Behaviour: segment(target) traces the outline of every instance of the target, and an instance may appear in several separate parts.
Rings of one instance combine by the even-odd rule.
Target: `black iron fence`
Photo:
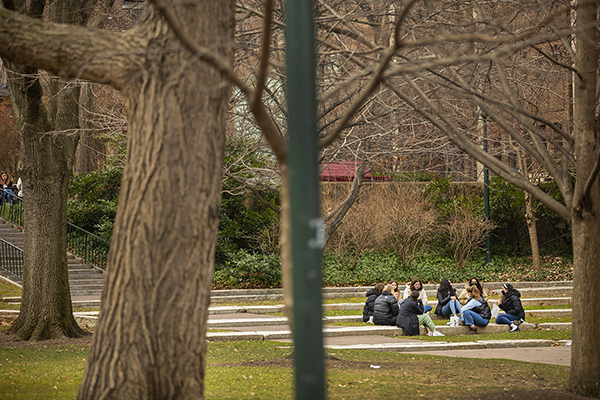
[[[105,271],[108,252],[110,243],[103,239],[70,223],[67,223],[67,250],[79,257],[87,264],[93,265]],[[23,227],[23,199],[17,196],[12,192],[8,192],[0,188],[0,217],[18,226]]]
[[[0,268],[7,272],[11,275],[16,277],[22,280],[23,258],[23,250],[1,239],[0,240]]]
[[[72,253],[83,259],[85,264],[93,265],[105,271],[110,243],[99,237],[76,226],[70,223],[67,223],[67,249]]]
[[[23,199],[17,196],[11,190],[10,192],[0,188],[0,217],[3,219],[21,227],[23,226]]]

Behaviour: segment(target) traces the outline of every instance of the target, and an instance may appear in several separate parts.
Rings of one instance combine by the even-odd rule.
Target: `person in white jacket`
[[[418,299],[422,302],[424,309],[424,313],[428,313],[432,310],[432,306],[428,305],[427,296],[426,292],[419,278],[414,278],[409,284],[408,282],[404,291],[403,298],[404,300],[410,297],[413,290],[419,291],[419,295]]]
[[[22,180],[19,176],[16,186],[18,191],[17,196],[22,198],[23,196],[23,185]]]

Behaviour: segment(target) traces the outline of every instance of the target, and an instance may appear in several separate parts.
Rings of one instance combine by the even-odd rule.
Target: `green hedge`
[[[453,258],[430,254],[419,254],[411,264],[400,265],[392,252],[384,252],[366,251],[353,269],[348,267],[352,265],[350,253],[344,261],[332,253],[325,254],[322,263],[323,286],[355,286],[372,285],[377,282],[387,282],[392,279],[402,283],[418,277],[425,283],[438,283],[443,279],[448,279],[454,282],[466,282],[471,276],[477,276],[483,281],[515,281],[572,280],[572,256],[563,254],[542,254],[542,270],[532,271],[530,257],[511,257],[504,255],[492,256],[492,263],[485,265],[485,254],[482,250],[462,269],[456,268]],[[228,261],[224,264],[216,264],[213,283],[215,288],[262,288],[281,287],[281,264],[278,256],[252,253],[242,250],[228,254]]]

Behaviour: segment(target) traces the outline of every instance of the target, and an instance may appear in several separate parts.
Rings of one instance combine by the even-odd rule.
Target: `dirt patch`
[[[587,400],[593,398],[580,396],[575,394],[561,390],[527,390],[525,391],[509,391],[486,393],[473,397],[474,399],[483,400],[557,400]]]

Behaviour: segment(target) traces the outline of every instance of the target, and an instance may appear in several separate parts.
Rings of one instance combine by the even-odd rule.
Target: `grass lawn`
[[[399,392],[412,393],[411,398],[442,399],[461,399],[487,392],[505,392],[515,390],[560,389],[567,383],[569,367],[494,359],[490,360],[456,358],[384,352],[336,350],[327,352],[327,396],[331,399],[382,399],[399,398]],[[290,359],[293,349],[278,342],[249,341],[245,342],[208,343],[205,398],[210,399],[282,399],[293,398],[293,367]],[[83,374],[87,347],[66,346],[50,347],[40,343],[40,347],[0,348],[0,391],[2,399],[74,399]]]
[[[21,288],[17,286],[7,282],[3,279],[0,279],[0,299],[4,297],[20,297],[22,292]]]

